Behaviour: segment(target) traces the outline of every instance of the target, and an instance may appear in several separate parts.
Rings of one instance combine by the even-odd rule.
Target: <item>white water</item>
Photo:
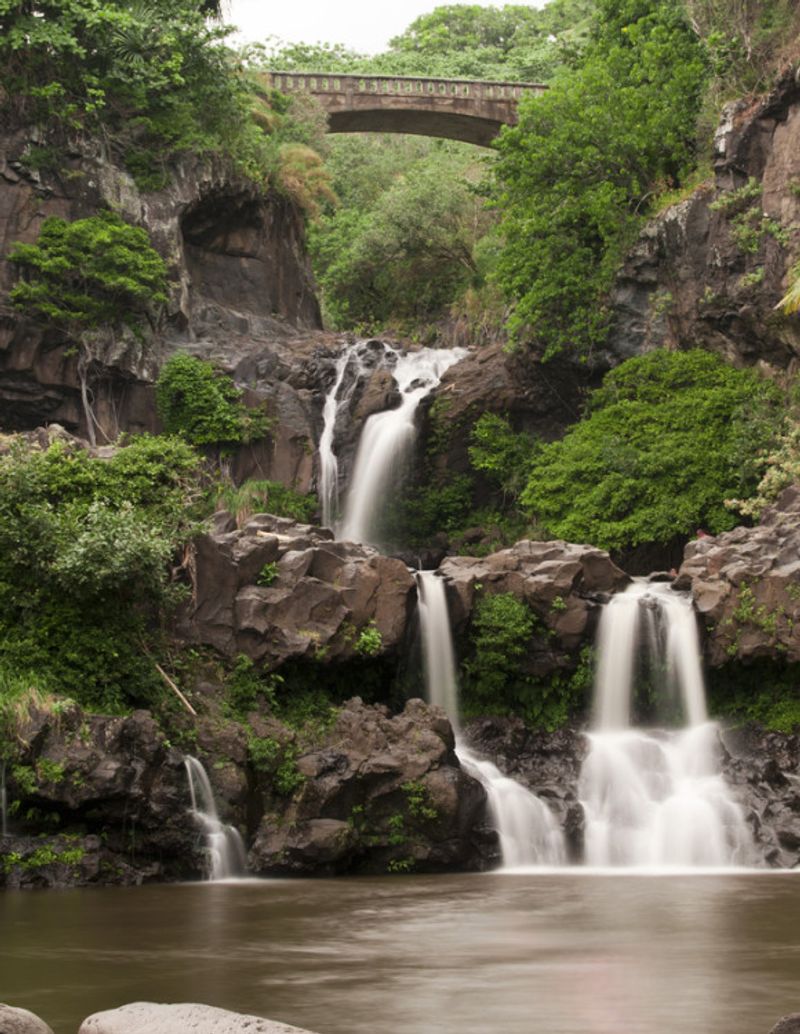
[[[228,879],[241,875],[246,867],[245,850],[241,836],[234,827],[222,823],[219,818],[210,782],[203,766],[198,759],[187,755],[184,759],[188,778],[191,800],[191,813],[205,834],[209,879],[213,881]]]
[[[598,637],[598,668],[595,691],[594,728],[589,737],[591,748],[580,775],[579,794],[586,815],[585,860],[589,866],[696,867],[722,867],[748,864],[753,862],[752,835],[720,772],[718,726],[708,721],[696,623],[690,598],[673,592],[668,584],[637,582],[603,609]],[[631,704],[637,672],[650,678],[672,706],[680,705],[686,726],[678,731],[649,731],[630,727]]]
[[[457,677],[444,580],[431,571],[422,571],[417,574],[420,622],[422,634],[426,681],[429,701],[443,708],[449,716],[456,735],[456,750],[463,767],[483,785],[486,790],[490,812],[499,836],[504,868],[563,865],[566,860],[566,852],[562,833],[555,817],[544,802],[519,783],[503,775],[495,765],[476,756],[459,738],[460,734]]]
[[[389,492],[398,492],[403,468],[416,434],[415,418],[418,405],[440,382],[446,370],[466,354],[464,349],[421,349],[415,352],[403,353],[385,345],[387,358],[395,358],[393,373],[402,399],[399,407],[371,415],[362,429],[353,472],[345,503],[344,516],[337,530],[337,539],[377,545],[379,517]]]

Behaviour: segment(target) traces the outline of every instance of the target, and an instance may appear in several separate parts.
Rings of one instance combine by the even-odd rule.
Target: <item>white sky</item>
[[[286,0],[276,3],[265,0],[229,0],[226,20],[240,28],[242,39],[248,42],[263,41],[271,35],[287,42],[323,43],[342,43],[351,49],[365,53],[376,53],[385,49],[389,39],[399,34],[419,16],[447,3],[453,4],[456,0],[399,0],[395,3],[388,3],[384,0]],[[541,7],[545,0],[530,0],[529,6]],[[493,6],[484,0],[470,0],[482,6]],[[495,6],[501,6],[508,0],[496,0]]]

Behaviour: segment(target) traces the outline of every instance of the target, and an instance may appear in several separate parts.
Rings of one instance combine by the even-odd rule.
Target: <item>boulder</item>
[[[51,1027],[34,1014],[27,1010],[0,1003],[0,1034],[53,1034]]]
[[[765,511],[758,526],[751,528],[740,527],[715,537],[706,536],[689,542],[675,587],[691,590],[697,610],[707,629],[707,660],[713,666],[721,666],[732,660],[764,658],[793,662],[800,661],[800,486],[785,489],[774,505]]]
[[[800,1034],[800,1012],[783,1016],[768,1034]]]
[[[230,656],[242,654],[274,666],[299,657],[328,662],[357,658],[359,636],[365,629],[374,627],[380,635],[380,654],[397,654],[404,641],[414,598],[414,579],[400,560],[381,555],[371,547],[333,541],[330,531],[262,514],[254,516],[241,530],[202,535],[195,542],[190,566],[193,582],[193,598],[183,618],[183,632],[191,640],[212,646]],[[259,585],[259,575],[266,564],[276,564],[273,579]]]
[[[302,783],[283,812],[266,810],[250,854],[250,869],[257,873],[324,873],[359,872],[472,870],[488,867],[497,857],[496,836],[487,829],[485,789],[463,770],[455,754],[453,731],[443,710],[411,699],[402,712],[392,718],[385,707],[366,705],[357,697],[344,706],[331,730],[296,759]]]
[[[256,1016],[242,1014],[208,1005],[188,1003],[176,1004],[159,1004],[147,1002],[138,1002],[91,1015],[81,1023],[78,1034],[185,1034],[190,1031],[194,1034],[312,1034],[299,1028]]]

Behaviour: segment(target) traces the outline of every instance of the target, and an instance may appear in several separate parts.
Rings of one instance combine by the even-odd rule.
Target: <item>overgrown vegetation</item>
[[[167,434],[178,435],[194,446],[233,446],[266,436],[272,423],[263,409],[251,409],[242,403],[242,392],[227,375],[218,370],[209,362],[185,353],[179,353],[170,357],[161,369],[156,386],[156,396],[158,412]]]
[[[177,439],[141,436],[107,460],[90,459],[86,451],[57,442],[42,452],[17,443],[0,458],[0,671],[25,673],[24,682],[41,690],[51,688],[87,706],[111,712],[135,704],[148,704],[160,697],[163,687],[153,661],[160,653],[160,621],[174,603],[176,588],[170,577],[170,563],[194,529],[193,506],[198,500],[199,459],[191,448]]]

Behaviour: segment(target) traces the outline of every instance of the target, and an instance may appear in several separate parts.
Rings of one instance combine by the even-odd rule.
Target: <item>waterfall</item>
[[[732,798],[720,770],[718,727],[708,720],[696,622],[690,597],[674,592],[668,584],[637,581],[604,608],[598,635],[598,666],[590,749],[579,778],[579,796],[585,812],[585,862],[594,866],[638,866],[719,867],[749,864],[752,860],[752,836],[739,807]],[[685,726],[673,732],[631,728],[631,706],[637,676],[647,681],[663,700],[681,711]]]
[[[208,876],[211,881],[223,880],[238,876],[245,870],[246,864],[244,844],[240,835],[234,827],[223,824],[219,818],[211,786],[205,769],[199,760],[187,754],[184,759],[187,774],[191,799],[191,812],[198,824],[205,834],[208,863]]]
[[[379,534],[379,519],[387,498],[398,491],[401,473],[416,434],[415,417],[419,404],[440,382],[446,370],[466,354],[465,349],[439,349],[425,348],[414,352],[400,353],[386,345],[387,353],[396,357],[393,374],[402,399],[399,407],[371,415],[362,430],[341,526],[337,528],[337,539],[376,545]]]
[[[349,402],[358,379],[364,368],[360,353],[365,348],[365,342],[360,341],[346,347],[337,359],[333,384],[326,397],[323,410],[323,428],[319,444],[320,484],[320,496],[323,526],[333,529],[337,517],[339,497],[339,481],[338,458],[334,449],[335,430],[339,414],[344,406]],[[348,369],[354,363],[357,369],[343,392],[343,385]]]
[[[420,623],[422,635],[426,682],[429,702],[442,707],[448,715],[456,735],[456,750],[463,767],[484,786],[492,818],[499,836],[504,868],[563,865],[566,859],[564,839],[556,819],[546,804],[519,783],[503,775],[495,765],[476,756],[460,739],[457,677],[444,580],[431,571],[420,571],[417,575]]]

